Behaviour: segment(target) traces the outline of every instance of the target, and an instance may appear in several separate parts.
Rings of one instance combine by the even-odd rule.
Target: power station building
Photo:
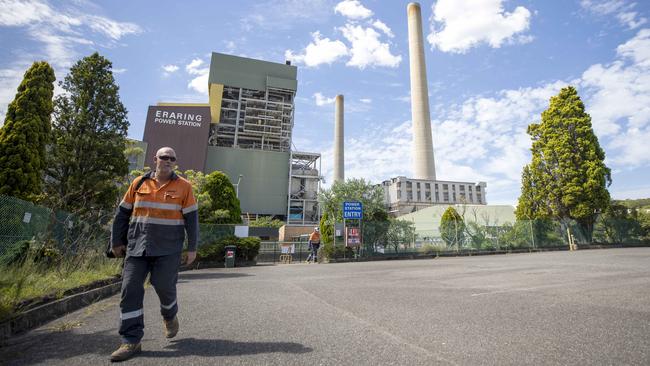
[[[147,146],[146,157],[152,156],[160,147],[171,146],[177,151],[179,169],[184,170],[190,169],[209,173],[217,170],[226,173],[236,188],[241,205],[242,213],[253,219],[261,215],[271,215],[284,220],[291,224],[312,225],[320,220],[317,197],[320,186],[320,154],[292,151],[292,132],[294,124],[294,100],[297,88],[297,68],[289,63],[282,64],[217,53],[212,53],[208,80],[209,104],[197,104],[159,103],[149,107],[143,140]]]

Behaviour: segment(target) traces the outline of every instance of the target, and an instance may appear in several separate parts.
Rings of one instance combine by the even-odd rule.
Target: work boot
[[[117,350],[112,353],[110,358],[111,362],[119,362],[124,361],[130,358],[136,354],[141,352],[141,343],[134,344],[128,343],[123,343]]]
[[[171,338],[175,337],[179,330],[179,322],[176,316],[171,320],[165,320],[163,319],[165,330],[165,334],[166,338]]]

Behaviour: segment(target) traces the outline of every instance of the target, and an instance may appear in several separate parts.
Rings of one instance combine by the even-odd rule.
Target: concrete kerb
[[[77,310],[107,297],[111,296],[120,291],[121,285],[121,280],[117,280],[116,282],[97,288],[73,295],[51,302],[44,304],[17,315],[1,323],[0,324],[0,343],[12,336],[29,330],[53,320],[73,311]]]

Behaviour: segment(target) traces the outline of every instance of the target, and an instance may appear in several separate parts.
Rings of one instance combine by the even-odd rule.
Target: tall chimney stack
[[[334,143],[334,175],[333,182],[344,181],[344,99],[343,95],[337,95],[335,99],[335,120]]]
[[[414,151],[413,159],[414,165],[414,179],[436,180],[435,167],[433,150],[426,70],[422,29],[421,14],[420,3],[409,3],[407,7],[409,44],[411,99]]]

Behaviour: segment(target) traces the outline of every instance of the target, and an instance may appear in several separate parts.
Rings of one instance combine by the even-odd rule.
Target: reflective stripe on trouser
[[[143,312],[144,284],[147,274],[151,273],[150,281],[159,297],[162,317],[168,320],[176,315],[178,308],[176,297],[176,285],[180,260],[180,253],[170,255],[153,257],[126,257],[124,265],[120,307],[120,322],[119,333],[125,343],[139,343],[143,336],[144,322]]]

